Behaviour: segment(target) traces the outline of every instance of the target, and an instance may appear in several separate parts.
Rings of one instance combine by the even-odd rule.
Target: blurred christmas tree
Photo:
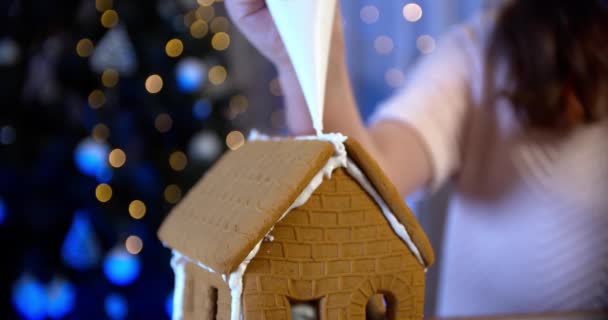
[[[237,93],[227,72],[224,52],[230,47],[231,28],[220,0],[199,0],[115,1],[110,0],[26,1],[0,1],[5,16],[0,22],[0,102],[0,239],[6,248],[3,253],[4,269],[1,273],[0,318],[59,319],[159,319],[167,316],[173,276],[168,263],[169,253],[156,238],[155,232],[166,213],[224,150],[226,143],[234,149],[243,143],[243,135],[233,129],[230,120],[247,108],[248,99]]]

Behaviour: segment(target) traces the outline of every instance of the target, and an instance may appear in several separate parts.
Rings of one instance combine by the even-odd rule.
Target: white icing
[[[281,221],[286,215],[294,209],[306,203],[312,194],[321,184],[325,178],[330,179],[333,171],[338,168],[343,167],[362,187],[374,200],[378,205],[394,231],[406,244],[420,263],[426,268],[425,264],[418,249],[406,229],[397,219],[361,170],[347,156],[344,141],[348,138],[336,132],[335,134],[325,134],[318,136],[302,136],[293,138],[297,140],[321,140],[331,142],[335,148],[335,153],[312,179],[302,192],[276,222]],[[243,277],[248,265],[259,251],[262,243],[265,239],[273,239],[271,234],[274,225],[254,247],[236,270],[228,275],[222,275],[222,279],[228,283],[231,291],[231,320],[242,320],[242,305]],[[174,301],[174,310],[181,310],[183,295],[182,291],[178,295],[178,280],[182,282],[181,287],[183,291],[183,261],[189,261],[212,273],[218,272],[200,262],[189,259],[174,251],[174,257],[171,262],[174,270],[179,270],[180,277],[176,271],[176,283]],[[269,140],[274,141],[283,140],[280,138],[274,138],[252,131],[248,140]],[[182,266],[176,268],[174,265]]]

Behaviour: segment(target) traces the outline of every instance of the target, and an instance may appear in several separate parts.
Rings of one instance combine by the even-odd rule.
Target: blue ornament
[[[128,304],[126,299],[122,296],[116,293],[108,295],[105,299],[104,304],[106,313],[109,318],[113,320],[118,320],[125,319],[128,313]]]
[[[115,248],[108,253],[103,264],[103,269],[104,273],[110,282],[119,286],[125,286],[130,284],[138,278],[140,271],[140,263],[138,257],[129,253],[123,248]]]
[[[47,298],[46,291],[42,284],[30,276],[24,275],[14,285],[12,292],[12,303],[19,314],[24,318],[30,320],[45,319],[47,308]]]
[[[75,150],[74,159],[77,168],[85,175],[93,177],[99,177],[103,175],[108,166],[108,160],[109,148],[105,143],[96,141],[91,138],[84,138],[78,145]]]
[[[193,114],[197,119],[204,120],[204,119],[208,118],[211,113],[212,109],[212,107],[209,101],[207,100],[198,100],[193,106],[193,111],[192,109]]]
[[[53,319],[60,319],[64,317],[73,310],[76,296],[74,286],[65,280],[59,279],[54,279],[47,290],[47,316]]]
[[[176,76],[177,85],[180,90],[184,92],[189,93],[193,92],[199,89],[204,81],[206,80],[207,74],[206,66],[202,62],[195,58],[186,58],[177,63]]]
[[[62,245],[61,252],[63,262],[67,265],[77,270],[82,271],[89,269],[97,265],[100,258],[100,246],[86,212],[82,211],[77,211]]]

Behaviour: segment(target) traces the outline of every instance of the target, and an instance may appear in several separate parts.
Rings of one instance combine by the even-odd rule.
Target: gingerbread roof
[[[175,207],[161,226],[158,236],[164,244],[222,274],[228,274],[235,270],[251,251],[288,209],[309,183],[334,154],[335,148],[331,143],[317,140],[283,140],[279,141],[256,141],[247,143],[237,150],[226,153],[206,175],[193,187],[179,204]],[[426,236],[392,184],[388,180],[378,165],[356,141],[349,138],[345,144],[349,158],[359,166],[397,218],[405,227],[419,250],[427,266],[434,262],[433,252]]]

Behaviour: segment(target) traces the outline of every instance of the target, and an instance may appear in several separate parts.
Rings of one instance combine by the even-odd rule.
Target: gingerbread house
[[[383,295],[388,319],[421,319],[424,299],[425,269],[434,262],[434,254],[426,236],[396,190],[370,155],[355,141],[338,134],[316,137],[248,142],[238,150],[228,152],[216,164],[189,192],[164,221],[158,234],[162,242],[173,251],[172,267],[175,273],[174,319],[291,319],[291,308],[304,303],[315,306],[318,319],[366,319],[366,304],[379,294]]]

